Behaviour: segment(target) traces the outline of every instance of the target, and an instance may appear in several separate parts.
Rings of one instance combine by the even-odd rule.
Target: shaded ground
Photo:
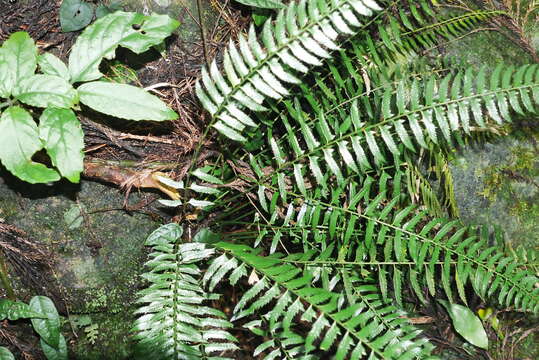
[[[128,329],[132,321],[132,306],[136,293],[143,285],[139,275],[147,254],[143,243],[148,234],[159,225],[158,209],[146,209],[146,214],[141,211],[128,213],[123,208],[125,197],[115,189],[101,184],[84,181],[79,185],[59,183],[52,187],[29,187],[3,172],[0,183],[0,216],[3,222],[23,231],[21,237],[29,240],[45,253],[49,267],[42,267],[38,273],[27,271],[36,264],[28,264],[17,272],[18,276],[14,278],[18,297],[27,302],[34,294],[45,294],[51,297],[62,314],[68,318],[63,330],[70,344],[84,344],[87,338],[85,331],[90,325],[96,325],[100,330],[96,335],[97,346],[87,346],[78,354],[73,354],[75,359],[100,359],[105,353],[114,358],[129,358],[116,354],[129,353]],[[156,195],[150,194],[131,194],[130,201],[144,201]],[[79,319],[83,313],[91,322],[82,326]],[[21,339],[31,339],[29,333]]]

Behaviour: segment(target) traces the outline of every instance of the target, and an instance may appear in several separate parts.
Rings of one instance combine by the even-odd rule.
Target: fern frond
[[[340,119],[338,114],[330,117],[321,112],[312,116],[304,111],[298,99],[293,103],[284,101],[295,124],[290,124],[287,117],[282,118],[286,132],[279,139],[268,128],[268,141],[275,160],[274,170],[271,174],[271,184],[284,184],[286,175],[293,179],[295,190],[306,197],[309,188],[314,189],[315,182],[326,190],[334,180],[339,185],[343,185],[346,178],[364,173],[369,169],[401,164],[403,151],[416,152],[418,147],[430,150],[430,144],[451,145],[455,135],[462,130],[467,134],[478,128],[486,128],[492,118],[496,125],[511,120],[510,110],[522,114],[535,111],[539,98],[539,66],[529,65],[514,69],[510,67],[504,70],[501,64],[492,73],[488,86],[484,69],[474,76],[471,69],[448,76],[439,81],[432,77],[422,82],[414,80],[409,84],[401,81],[397,87],[386,89],[380,107],[381,121],[367,122],[360,113],[358,101],[353,101],[346,119]],[[283,195],[283,185],[279,190]]]
[[[360,359],[367,356],[374,359],[396,359],[425,358],[433,348],[425,339],[418,338],[419,331],[406,322],[396,308],[381,300],[376,293],[376,287],[369,285],[356,286],[356,302],[349,303],[342,294],[312,286],[312,278],[309,272],[305,272],[291,264],[286,262],[278,255],[266,257],[260,256],[250,247],[221,242],[214,245],[217,249],[224,252],[219,263],[208,277],[207,281],[235,270],[229,263],[241,263],[253,269],[257,275],[252,287],[242,296],[235,308],[233,320],[258,315],[262,309],[269,307],[270,311],[261,316],[268,324],[267,331],[260,329],[261,322],[246,324],[248,328],[255,328],[260,333],[271,334],[275,332],[275,340],[262,344],[255,352],[267,351],[277,357],[282,356],[285,350],[294,353],[296,358],[312,355],[315,350],[322,350],[329,356],[333,353],[336,359]],[[296,326],[297,318],[311,325],[310,330],[303,332]],[[306,254],[297,254],[287,257],[293,259],[303,258]],[[284,339],[288,339],[288,346],[275,346]]]
[[[138,347],[141,354],[156,359],[205,359],[214,354],[236,349],[236,340],[226,329],[232,326],[221,311],[203,305],[209,301],[218,299],[217,295],[204,291],[201,285],[201,271],[196,264],[213,256],[214,251],[199,243],[177,244],[183,230],[175,222],[156,229],[147,239],[145,244],[152,247],[151,259],[145,265],[150,270],[142,275],[151,285],[140,292],[138,301],[141,305],[134,314],[139,315],[134,325],[135,338],[139,340]],[[212,359],[228,359],[221,357],[212,357]]]
[[[273,24],[273,18],[266,21],[262,35],[263,48],[258,40],[253,26],[249,29],[248,37],[240,36],[239,49],[231,42],[224,54],[224,67],[226,78],[219,72],[215,60],[211,65],[209,70],[202,69],[202,85],[198,81],[196,85],[196,93],[203,106],[213,117],[212,126],[229,138],[239,141],[246,141],[242,133],[246,126],[254,127],[258,126],[244,110],[261,111],[267,109],[261,105],[265,98],[279,99],[290,94],[284,83],[300,83],[294,72],[306,73],[311,66],[322,65],[321,60],[331,57],[329,51],[339,48],[336,41],[340,34],[352,35],[356,33],[356,29],[361,26],[359,16],[371,16],[374,10],[381,10],[374,0],[334,0],[330,2],[311,0],[302,0],[298,3],[291,1],[287,8],[280,11]]]
[[[355,45],[356,51],[368,55],[370,59],[380,67],[386,67],[390,62],[397,63],[435,46],[439,46],[441,42],[439,37],[446,41],[461,37],[476,27],[479,23],[504,13],[500,11],[471,11],[444,19],[437,18],[426,2],[422,1],[423,5],[420,10],[413,4],[409,4],[412,11],[408,13],[401,8],[397,17],[389,16],[377,28],[381,39],[377,41],[373,39]]]
[[[435,217],[442,217],[448,215],[453,218],[459,218],[459,211],[454,194],[453,177],[449,167],[449,161],[446,155],[438,151],[420,152],[419,156],[413,158],[405,154],[405,164],[406,187],[411,204],[424,204],[426,209]],[[428,177],[435,179],[430,181]]]
[[[497,293],[498,302],[505,306],[514,305],[517,310],[539,312],[539,288],[535,286],[538,280],[534,273],[519,266],[513,257],[506,256],[494,247],[488,247],[488,237],[478,236],[477,232],[454,221],[430,218],[425,211],[418,211],[416,206],[399,207],[400,196],[388,199],[382,190],[373,200],[365,196],[367,185],[363,191],[333,192],[331,202],[305,197],[298,193],[288,193],[288,198],[301,199],[302,203],[298,210],[292,203],[288,207],[286,218],[278,223],[287,225],[288,231],[284,226],[277,231],[282,234],[291,233],[295,231],[312,240],[313,244],[329,244],[322,239],[330,238],[335,244],[335,265],[349,261],[358,266],[367,265],[374,266],[384,298],[388,296],[387,278],[392,278],[394,295],[398,303],[401,304],[401,290],[406,280],[420,299],[425,300],[423,289],[427,288],[433,297],[436,293],[436,279],[440,279],[445,294],[450,300],[454,301],[454,290],[451,285],[454,278],[458,295],[466,304],[465,287],[468,283],[481,298],[494,297]]]
[[[375,20],[378,37],[373,37],[372,32],[361,31],[360,35],[350,39],[350,48],[340,52],[340,56],[334,61],[328,61],[331,71],[316,79],[316,83],[321,89],[315,89],[316,97],[324,102],[321,92],[330,99],[344,90],[349,94],[361,94],[364,88],[376,87],[391,81],[391,75],[398,71],[402,65],[420,62],[417,54],[431,49],[436,45],[443,45],[440,39],[448,41],[464,36],[481,22],[500,14],[500,11],[472,11],[442,20],[435,14],[426,1],[415,2],[409,1],[408,8],[413,10],[407,10],[402,2],[394,2],[387,4],[387,9]],[[357,89],[348,85],[343,88],[343,82],[349,83],[353,78],[357,84]]]

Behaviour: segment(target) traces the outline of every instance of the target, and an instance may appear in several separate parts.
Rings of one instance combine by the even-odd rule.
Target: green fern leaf
[[[303,0],[298,3],[292,1],[287,8],[279,11],[274,23],[271,18],[265,23],[261,38],[265,50],[256,38],[254,27],[250,28],[248,38],[239,36],[239,49],[231,43],[224,55],[224,63],[225,77],[218,72],[215,61],[211,64],[209,73],[205,68],[202,72],[202,81],[196,83],[196,93],[203,106],[213,117],[212,126],[225,136],[237,141],[245,141],[242,131],[247,126],[251,127],[257,123],[241,109],[248,109],[254,111],[265,111],[265,107],[261,105],[265,98],[280,99],[289,94],[283,83],[298,83],[295,72],[306,73],[311,66],[320,66],[322,60],[330,57],[328,50],[339,48],[335,41],[340,34],[353,35],[361,25],[359,16],[372,16],[372,10],[381,10],[373,0],[336,0],[329,3],[313,0]]]
[[[149,356],[153,359],[204,359],[213,354],[236,350],[236,339],[225,329],[232,326],[222,312],[203,304],[218,297],[202,289],[201,272],[196,264],[209,258],[214,254],[214,250],[200,243],[177,244],[183,229],[174,223],[160,227],[147,238],[146,245],[152,247],[151,259],[145,265],[150,270],[142,275],[150,283],[149,287],[140,292],[138,301],[141,305],[135,312],[138,316],[134,327],[135,337],[138,341],[138,350],[141,356]],[[215,359],[225,359],[221,357],[211,357]]]
[[[256,332],[272,338],[270,342],[264,343],[255,350],[255,354],[268,353],[269,358],[280,357],[293,354],[295,358],[310,358],[312,352],[317,349],[328,351],[328,356],[336,345],[336,358],[360,358],[366,356],[383,359],[405,359],[412,353],[419,357],[428,355],[433,347],[423,340],[416,337],[419,332],[401,318],[395,315],[396,309],[380,299],[376,293],[376,287],[369,285],[354,286],[356,303],[346,304],[344,295],[312,286],[312,277],[289,263],[288,258],[292,262],[299,256],[293,255],[283,259],[278,255],[267,257],[258,256],[252,248],[226,243],[216,243],[216,248],[253,268],[259,275],[260,279],[241,298],[235,310],[235,319],[247,316],[261,316],[262,321],[256,321]],[[299,333],[294,330],[296,326],[293,318],[300,314],[301,320],[311,324],[310,329],[307,333]],[[273,301],[277,302],[268,313],[260,315],[259,310]],[[265,331],[258,326],[269,320],[269,328]],[[250,322],[248,328],[252,328],[255,324]],[[274,283],[268,290],[262,291],[268,288],[269,283]],[[344,334],[345,341],[338,334]]]

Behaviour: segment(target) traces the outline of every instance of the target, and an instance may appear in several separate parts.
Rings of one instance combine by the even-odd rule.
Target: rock
[[[451,165],[451,172],[454,179],[455,195],[460,213],[461,219],[470,224],[489,224],[494,231],[493,225],[504,233],[508,247],[513,248],[522,245],[529,249],[537,248],[539,240],[539,150],[537,146],[538,134],[524,137],[507,137],[491,143],[483,144],[468,148],[458,155]]]
[[[53,255],[54,275],[47,286],[59,286],[70,316],[85,314],[99,327],[98,340],[94,345],[82,349],[78,341],[86,342],[84,328],[79,329],[74,349],[81,352],[74,355],[73,359],[128,359],[123,356],[116,357],[112,354],[129,354],[129,337],[133,319],[133,304],[137,290],[143,287],[140,276],[147,254],[143,243],[148,234],[158,226],[150,217],[141,213],[128,213],[122,209],[124,197],[117,188],[111,188],[95,182],[84,181],[79,185],[62,182],[49,186],[22,183],[3,172],[0,177],[0,216],[5,223],[10,224],[27,233],[30,239],[47,247]],[[134,202],[141,197],[135,194],[130,196]],[[71,332],[67,327],[64,332],[68,337]],[[61,309],[63,304],[56,304]]]

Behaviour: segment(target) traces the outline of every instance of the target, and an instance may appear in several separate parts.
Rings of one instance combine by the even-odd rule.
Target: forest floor
[[[195,11],[187,12],[185,16],[195,24],[193,36],[187,37],[177,34],[166,40],[166,53],[154,51],[138,56],[124,49],[118,49],[116,60],[107,62],[102,70],[109,77],[145,88],[165,101],[179,116],[178,120],[165,123],[143,122],[117,122],[112,118],[95,113],[83,106],[81,120],[85,137],[85,157],[84,178],[119,187],[125,197],[124,209],[130,212],[152,213],[155,209],[152,205],[160,196],[155,194],[135,202],[128,200],[129,194],[138,188],[152,187],[148,176],[151,172],[166,170],[171,178],[181,180],[189,169],[193,160],[193,154],[199,143],[203,141],[201,152],[197,155],[198,166],[220,154],[213,138],[202,138],[206,123],[205,114],[194,93],[194,85],[202,66],[219,54],[229,40],[245,29],[252,19],[246,8],[227,0],[205,0],[214,13],[211,21],[202,18]],[[62,33],[59,17],[60,0],[42,0],[18,1],[0,0],[0,43],[17,31],[27,31],[36,42],[40,50],[51,52],[66,62],[71,48],[81,31]],[[18,349],[25,359],[42,359],[38,344],[15,336],[17,329],[4,324],[0,328],[0,343],[6,343]],[[440,346],[462,351],[452,344],[454,333],[447,329],[430,329],[430,337]],[[0,220],[0,233],[25,242],[24,235],[17,229],[4,226]],[[425,323],[432,327],[436,325],[434,315],[430,316],[427,309],[426,315],[413,320],[419,325]],[[36,248],[34,255],[37,261],[47,265],[46,257]],[[246,337],[241,343],[254,347],[252,339]],[[50,295],[54,298],[62,298],[63,294],[52,291]],[[516,329],[523,318],[514,319]],[[163,213],[155,213],[156,218],[162,221]],[[235,336],[240,338],[246,334],[239,331]],[[512,344],[507,344],[506,352],[510,353]],[[238,295],[231,292],[226,295],[231,298]],[[244,348],[246,354],[253,350]]]
[[[170,221],[173,214],[156,211],[156,200],[164,195],[154,191],[148,196],[130,196],[138,188],[154,186],[150,173],[163,170],[173,179],[181,180],[191,164],[194,150],[201,141],[205,123],[204,112],[194,93],[194,85],[202,66],[215,57],[218,52],[249,23],[250,19],[244,7],[231,5],[231,1],[210,0],[204,2],[204,13],[197,13],[197,1],[185,2],[182,12],[181,26],[176,33],[166,39],[166,49],[163,53],[153,49],[141,55],[137,55],[125,49],[119,48],[113,61],[105,61],[101,69],[104,74],[116,81],[129,83],[146,89],[167,103],[179,116],[178,120],[167,122],[119,122],[102,114],[98,114],[83,106],[79,115],[84,133],[85,152],[83,179],[95,181],[117,188],[117,192],[124,197],[123,208],[129,214],[142,214],[160,222]],[[71,48],[82,31],[62,32],[59,16],[61,0],[0,0],[0,44],[14,32],[27,31],[41,52],[50,52],[66,62]],[[32,240],[28,233],[15,226],[4,224],[0,218],[0,238],[20,245],[28,261],[18,261],[19,270],[24,274],[23,282],[28,284],[28,293],[34,292],[48,295],[52,298],[62,315],[69,315],[70,308],[68,296],[51,271],[56,260],[50,257],[49,251],[55,252],[60,250],[42,248]],[[39,338],[32,335],[28,324],[6,324],[0,325],[0,344],[8,346],[24,359],[44,359],[39,344]],[[197,158],[198,165],[218,155],[212,138],[205,138]],[[95,254],[104,244],[91,240],[81,244]],[[134,11],[140,1],[132,1],[123,10]],[[126,221],[116,216],[106,216],[103,221]],[[146,231],[147,225],[142,225],[141,231]],[[28,221],[35,221],[35,217],[29,216]],[[76,336],[67,338],[75,342]],[[111,201],[117,198],[109,194]],[[47,198],[42,204],[50,204]],[[0,198],[6,200],[5,193]],[[69,188],[72,184],[64,183]]]

